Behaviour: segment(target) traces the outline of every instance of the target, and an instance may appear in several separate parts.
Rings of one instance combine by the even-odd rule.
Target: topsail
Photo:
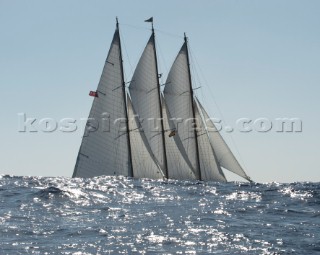
[[[89,93],[94,98],[74,170],[73,177],[92,177],[102,175],[119,175],[139,178],[193,180],[225,182],[226,178],[223,171],[226,169],[242,177],[247,180],[251,181],[217,130],[206,111],[199,101],[193,94],[187,40],[186,38],[168,74],[163,93],[160,89],[153,19],[148,19],[152,24],[152,33],[138,63],[128,89],[125,85],[121,49],[121,45],[118,22],[110,48],[97,89]]]

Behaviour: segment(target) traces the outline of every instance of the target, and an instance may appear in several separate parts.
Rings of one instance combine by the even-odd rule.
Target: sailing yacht
[[[119,175],[138,178],[192,180],[227,182],[224,171],[228,170],[240,176],[246,180],[251,181],[225,142],[199,100],[193,93],[188,47],[188,40],[185,34],[183,44],[168,74],[167,79],[164,85],[160,85],[159,80],[155,35],[152,17],[147,22],[152,22],[152,33],[137,65],[128,89],[124,78],[124,74],[118,18],[116,22],[116,28],[98,86],[96,91],[91,91],[90,95],[94,98],[72,177],[91,177],[103,175],[115,176]],[[160,87],[165,86],[162,93]]]

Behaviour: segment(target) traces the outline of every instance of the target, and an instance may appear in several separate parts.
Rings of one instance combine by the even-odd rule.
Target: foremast
[[[127,142],[128,146],[129,154],[129,162],[130,166],[129,169],[129,173],[128,173],[130,177],[134,177],[133,174],[133,173],[132,154],[130,136],[129,133],[130,132],[129,128],[128,109],[126,97],[127,97],[126,89],[126,85],[124,77],[123,61],[122,54],[121,42],[119,25],[118,18],[117,16],[116,19],[116,30],[119,35],[119,48],[120,62],[122,81],[122,89],[124,97],[124,103],[126,111],[125,110],[126,128],[128,136]]]

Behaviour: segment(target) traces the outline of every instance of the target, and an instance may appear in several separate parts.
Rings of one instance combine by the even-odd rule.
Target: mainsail
[[[117,26],[98,86],[97,90],[98,96],[94,98],[93,104],[89,116],[86,126],[86,130],[82,140],[75,167],[73,177],[90,177],[102,175],[118,175],[131,176],[131,168],[128,137],[125,123],[127,118],[122,65],[120,39],[118,26]]]
[[[196,178],[200,180],[200,172],[198,158],[196,136],[194,129],[194,118],[192,92],[188,59],[187,41],[185,41],[172,66],[169,73],[164,91],[165,100],[172,118],[175,118],[175,125],[189,159],[192,165],[193,169],[196,169]]]
[[[126,91],[123,75],[123,68],[118,21],[117,26],[102,73],[97,90],[90,93],[94,98],[74,170],[73,177],[92,177],[102,175],[120,175],[133,177],[158,179],[167,178],[183,180],[197,180],[226,182],[223,170],[226,169],[250,181],[248,177],[217,130],[214,124],[201,104],[193,94],[189,59],[187,37],[169,72],[163,93],[160,92],[154,29],[152,23],[152,34],[137,65],[128,90]],[[153,22],[153,18],[146,21]]]
[[[164,173],[166,174],[166,157],[165,153],[162,121],[161,120],[162,116],[161,112],[160,95],[157,66],[157,61],[155,51],[155,43],[154,30],[145,48],[136,68],[129,87],[132,103],[141,120],[141,125],[151,149]]]

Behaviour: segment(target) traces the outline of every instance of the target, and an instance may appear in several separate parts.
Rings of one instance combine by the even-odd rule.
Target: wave
[[[74,254],[79,251],[90,254],[103,253],[153,253],[157,254],[170,253],[198,253],[207,254],[217,252],[228,254],[246,253],[251,254],[283,254],[292,253],[311,254],[316,251],[320,226],[319,219],[320,205],[319,200],[320,184],[307,182],[282,184],[278,183],[219,183],[192,181],[136,179],[132,178],[103,176],[91,178],[39,177],[1,175],[0,180],[0,216],[1,254],[23,254],[27,251],[40,254],[49,253]]]

